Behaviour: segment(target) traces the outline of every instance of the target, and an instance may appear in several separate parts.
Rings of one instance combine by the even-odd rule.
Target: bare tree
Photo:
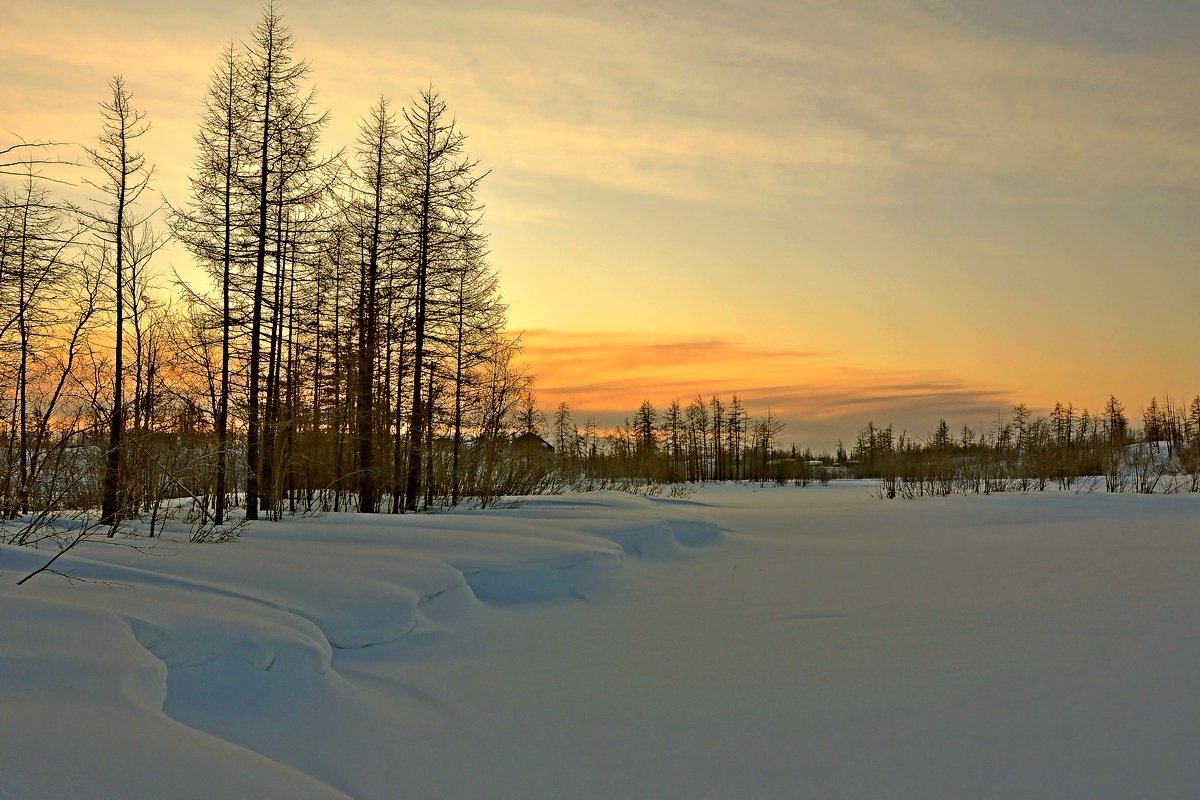
[[[282,312],[280,300],[283,292],[287,248],[300,214],[294,214],[288,209],[317,202],[327,189],[327,182],[312,180],[329,164],[316,159],[316,146],[328,115],[315,111],[315,95],[302,89],[310,70],[308,62],[293,58],[294,40],[272,0],[268,0],[247,49],[246,74],[250,96],[246,127],[254,136],[256,170],[246,175],[256,211],[255,236],[255,263],[251,304],[247,438],[247,478],[246,519],[257,520],[264,493],[274,491],[273,481],[264,476],[263,451],[273,456],[274,434],[271,399],[263,415],[261,377],[264,365],[263,339],[267,339],[266,363],[269,386],[280,378],[276,365],[281,356]],[[269,249],[275,258],[272,298],[275,318],[264,320]],[[266,494],[268,507],[274,507],[273,495]]]
[[[411,407],[405,488],[405,510],[415,510],[425,455],[422,446],[428,414],[421,394],[430,317],[430,276],[440,265],[455,258],[466,221],[479,216],[473,193],[484,175],[475,174],[476,164],[463,156],[465,135],[458,131],[454,120],[448,117],[446,104],[431,86],[422,92],[412,108],[404,111],[405,123],[401,136],[404,165],[404,188],[413,221],[411,236],[415,251],[414,336]]]
[[[146,163],[145,155],[136,148],[137,140],[149,130],[146,114],[132,105],[132,96],[122,76],[118,75],[110,79],[111,100],[101,103],[102,129],[97,147],[87,149],[89,158],[102,174],[101,181],[90,183],[106,196],[91,217],[97,235],[112,254],[114,275],[115,331],[112,398],[109,435],[102,492],[101,525],[110,526],[110,537],[119,523],[121,467],[121,448],[125,414],[123,392],[124,366],[123,347],[124,343],[126,242],[127,231],[143,224],[146,218],[136,216],[133,209],[149,183],[154,169]]]
[[[234,319],[233,292],[236,267],[246,259],[250,229],[247,213],[248,198],[238,178],[250,158],[247,139],[246,65],[231,42],[224,50],[211,78],[195,140],[197,152],[189,182],[190,202],[186,208],[175,210],[172,217],[173,232],[201,262],[220,287],[221,300],[216,322],[220,328],[219,379],[215,395],[216,461],[214,485],[214,525],[225,523],[229,441],[230,375]]]
[[[5,352],[15,349],[16,362],[12,371],[12,423],[9,427],[7,467],[0,488],[5,510],[9,516],[28,509],[29,497],[46,441],[46,424],[36,418],[46,419],[61,395],[62,376],[55,376],[52,364],[64,342],[62,337],[71,306],[69,271],[78,253],[74,248],[82,229],[67,219],[69,209],[54,202],[29,161],[18,193],[0,192],[0,316],[0,346]],[[48,384],[54,387],[36,414],[34,396]]]
[[[365,250],[357,306],[358,335],[356,429],[359,512],[378,511],[378,480],[374,463],[376,364],[379,355],[381,319],[380,309],[381,261],[390,260],[392,247],[402,221],[403,208],[399,194],[401,166],[398,156],[399,127],[386,99],[382,97],[361,124],[356,151],[359,168],[354,172],[356,193],[355,201],[349,205]]]

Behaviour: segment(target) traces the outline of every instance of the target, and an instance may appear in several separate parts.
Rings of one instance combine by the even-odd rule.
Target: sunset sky
[[[480,194],[513,330],[525,330],[526,358],[544,408],[566,399],[580,424],[589,416],[607,424],[633,413],[644,397],[657,405],[738,391],[752,412],[770,410],[786,422],[784,441],[829,449],[870,419],[925,436],[943,415],[955,426],[981,426],[1020,400],[1041,408],[1060,400],[1095,409],[1113,392],[1134,412],[1154,395],[1186,400],[1200,391],[1200,8],[1194,0],[1057,0],[667,1],[642,4],[620,0],[433,3],[281,0],[280,5],[332,120],[323,144],[328,151],[352,143],[358,121],[381,93],[402,104],[432,81],[455,112],[473,158],[491,172]],[[170,199],[182,199],[201,100],[223,44],[246,38],[261,10],[255,2],[31,1],[11,3],[0,17],[0,137],[94,142],[108,78],[120,72],[155,126],[144,148],[157,167],[156,187]],[[185,254],[174,251],[161,266],[187,268]]]

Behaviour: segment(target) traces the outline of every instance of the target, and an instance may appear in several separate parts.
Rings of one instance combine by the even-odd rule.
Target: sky
[[[333,114],[323,145],[330,151],[353,142],[357,123],[381,94],[402,105],[431,82],[447,102],[487,178],[479,194],[512,330],[523,332],[524,363],[536,377],[540,406],[568,402],[578,423],[615,424],[641,405],[738,393],[749,410],[784,420],[783,440],[820,450],[848,440],[870,419],[923,438],[943,416],[954,426],[985,426],[1020,401],[1041,410],[1059,401],[1096,410],[1113,393],[1135,414],[1154,396],[1185,402],[1200,391],[1200,6],[1196,0],[1010,0],[861,0],[853,3],[764,0],[410,2],[279,0],[323,105]],[[93,143],[108,79],[120,72],[155,126],[144,149],[157,168],[156,187],[170,199],[183,197],[195,126],[208,78],[225,43],[245,40],[261,9],[254,2],[48,1],[19,3],[0,14],[0,136]],[[186,254],[175,252],[168,265],[186,270]]]

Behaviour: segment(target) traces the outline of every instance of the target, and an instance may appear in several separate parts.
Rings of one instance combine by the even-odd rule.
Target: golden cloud
[[[534,330],[523,332],[522,364],[536,377],[539,405],[550,410],[565,401],[578,423],[590,419],[603,428],[618,425],[647,399],[660,410],[676,400],[685,405],[699,397],[707,401],[715,394],[728,401],[735,393],[751,414],[771,413],[789,425],[783,439],[824,448],[838,439],[848,440],[869,420],[907,430],[920,438],[943,417],[955,425],[982,426],[1008,410],[1017,401],[1000,387],[976,385],[945,374],[907,370],[874,369],[841,363],[835,353],[755,346],[744,341],[706,337],[665,337],[634,332],[566,332]]]

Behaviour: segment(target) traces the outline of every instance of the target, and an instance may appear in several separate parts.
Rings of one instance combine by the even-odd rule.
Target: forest
[[[1123,402],[1111,395],[1099,413],[1056,402],[1047,416],[1037,415],[1023,402],[985,428],[953,427],[943,418],[925,436],[867,422],[848,449],[840,440],[834,453],[780,446],[784,423],[769,411],[757,418],[748,414],[736,394],[730,399],[698,397],[684,408],[677,400],[660,412],[648,400],[616,430],[601,437],[590,423],[581,431],[573,424],[568,405],[560,404],[549,427],[563,481],[582,487],[607,486],[629,487],[630,481],[648,487],[686,482],[738,480],[802,485],[840,478],[878,479],[880,496],[888,499],[1013,491],[1041,491],[1050,486],[1073,491],[1133,492],[1146,494],[1200,491],[1200,395],[1184,407],[1154,398],[1140,411],[1140,428],[1130,419]]]
[[[187,197],[157,199],[153,161],[139,146],[152,121],[129,82],[115,75],[101,104],[96,145],[85,148],[79,164],[62,155],[66,145],[22,140],[0,153],[0,327],[5,398],[0,506],[6,518],[70,508],[100,508],[99,525],[115,530],[123,519],[155,513],[167,498],[193,498],[199,528],[225,525],[231,507],[243,507],[245,520],[317,508],[399,512],[490,497],[503,490],[504,465],[521,410],[532,405],[531,378],[513,364],[519,341],[505,333],[506,309],[490,262],[476,189],[486,175],[466,152],[466,136],[434,86],[423,88],[408,107],[398,108],[383,96],[361,118],[358,140],[328,154],[321,139],[329,114],[317,106],[310,67],[297,53],[289,28],[270,2],[245,43],[227,45],[215,64],[196,130]],[[207,274],[207,286],[156,269],[153,258],[174,238]],[[67,202],[57,185],[76,180],[93,198],[87,203]],[[46,175],[71,167],[72,181]]]

